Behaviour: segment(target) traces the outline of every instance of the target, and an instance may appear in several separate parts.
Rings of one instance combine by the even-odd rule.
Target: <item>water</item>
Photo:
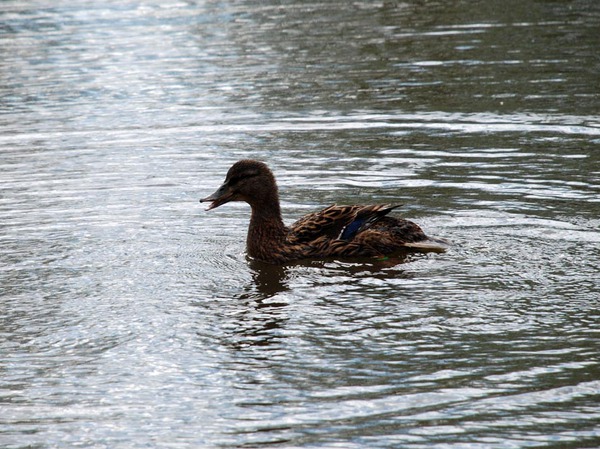
[[[50,2],[8,0],[0,4],[0,446],[4,448],[271,447],[468,447],[596,447],[600,445],[600,275],[600,198],[598,61],[600,10],[596,2],[301,2]],[[430,234],[452,240],[450,252],[382,262],[305,262],[277,268],[246,260],[244,250],[249,207],[234,203],[207,213],[197,200],[214,191],[233,162],[246,156],[267,161],[278,177],[286,222],[331,203],[400,202],[403,215],[419,223]]]

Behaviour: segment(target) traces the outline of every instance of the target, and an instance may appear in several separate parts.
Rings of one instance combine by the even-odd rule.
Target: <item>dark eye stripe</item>
[[[242,180],[252,178],[257,176],[261,173],[255,172],[252,172],[240,175],[236,175],[232,177],[228,180],[226,182],[231,186],[235,185],[236,184]]]

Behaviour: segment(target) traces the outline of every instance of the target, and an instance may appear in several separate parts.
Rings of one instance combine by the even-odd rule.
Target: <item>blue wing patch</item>
[[[363,225],[368,220],[364,218],[358,219],[352,222],[345,227],[340,234],[339,239],[344,240],[351,240],[361,229]]]
[[[367,229],[380,220],[392,210],[400,206],[401,205],[396,205],[392,206],[384,207],[377,210],[367,210],[363,212],[359,212],[353,221],[343,228],[338,237],[338,239],[343,240],[350,241],[360,232]]]

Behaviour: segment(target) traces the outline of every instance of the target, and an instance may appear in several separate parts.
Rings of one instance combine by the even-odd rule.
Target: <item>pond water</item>
[[[421,1],[417,2],[109,1],[105,2],[5,0],[0,5],[0,440],[1,448],[179,448],[302,447],[385,448],[600,447],[600,59],[600,3],[593,1]],[[420,224],[427,233],[453,241],[449,252],[385,261],[310,261],[277,267],[252,262],[244,256],[249,207],[233,203],[207,213],[197,200],[215,191],[232,163],[243,157],[267,161],[278,178],[285,221],[334,203],[403,203],[400,214]]]

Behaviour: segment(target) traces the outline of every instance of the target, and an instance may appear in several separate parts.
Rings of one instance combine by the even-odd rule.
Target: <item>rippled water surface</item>
[[[1,448],[173,448],[306,447],[380,448],[600,447],[600,94],[598,90],[600,7],[595,1],[363,2],[30,1],[8,0],[0,3],[0,442]],[[276,268],[246,259],[244,246],[250,208],[233,203],[207,213],[197,201],[220,185],[229,166],[242,157],[266,161],[277,174],[286,222],[332,203],[402,202],[402,215],[421,224],[427,233],[453,241],[448,253],[379,261],[309,261]]]

